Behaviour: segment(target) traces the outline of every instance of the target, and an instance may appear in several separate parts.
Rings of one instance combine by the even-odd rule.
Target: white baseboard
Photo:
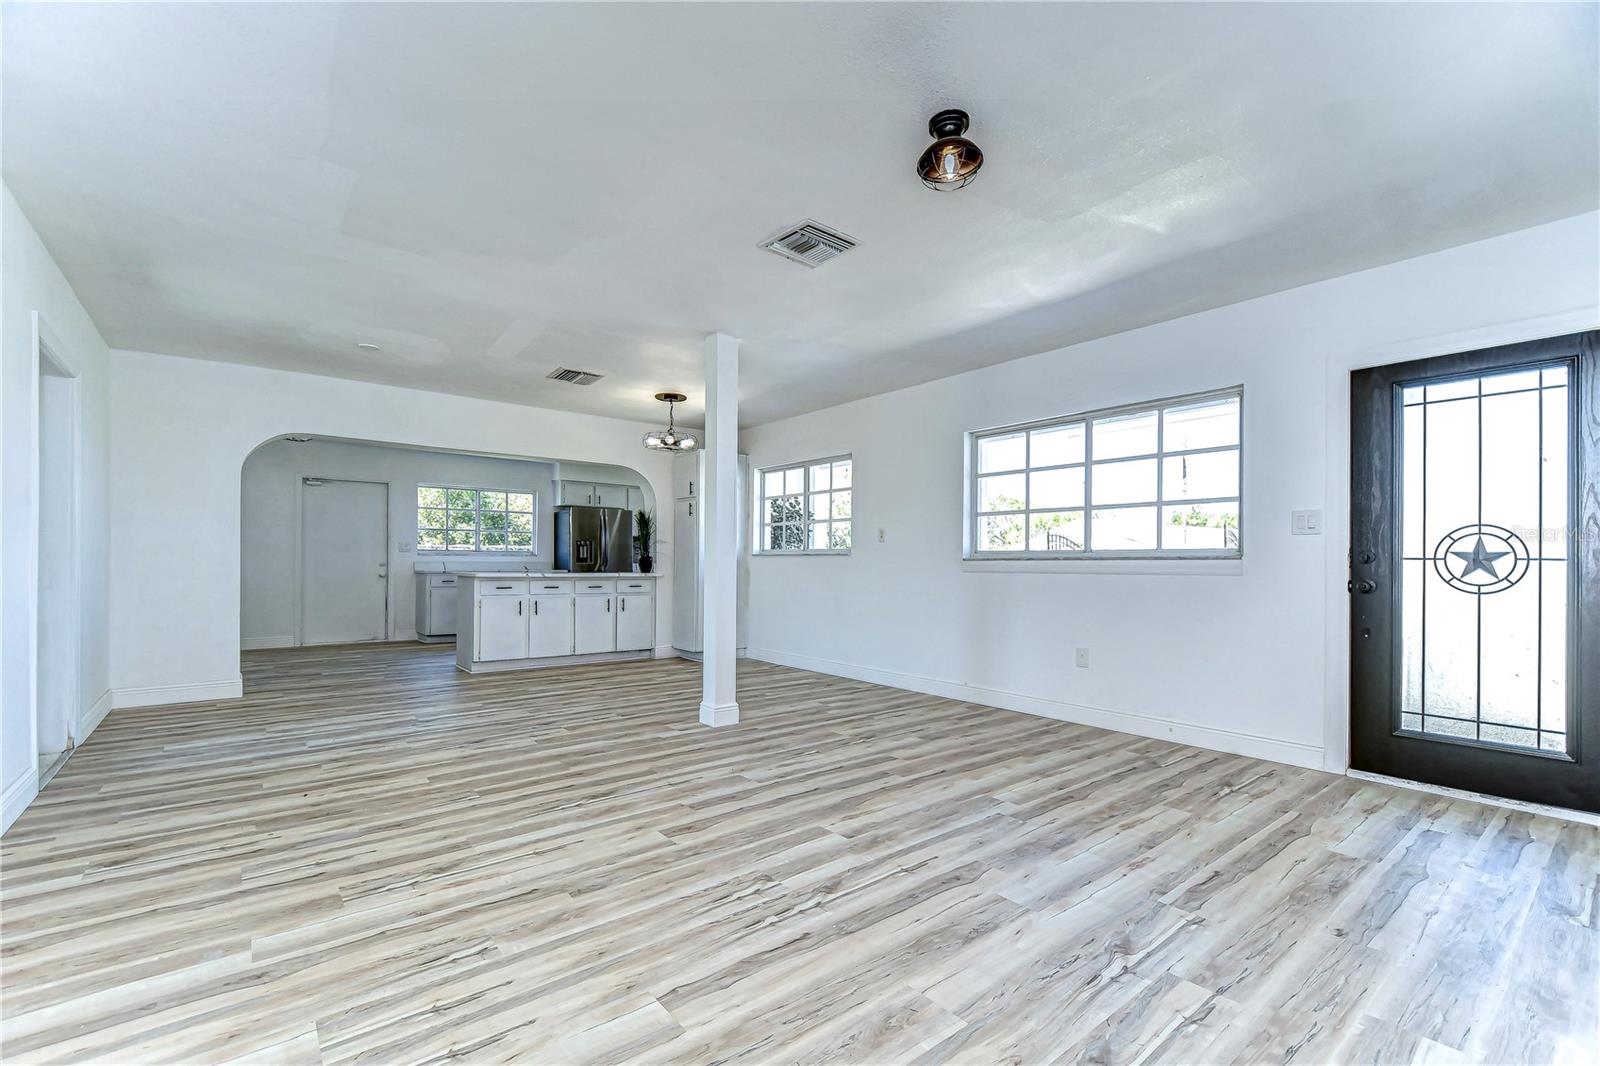
[[[1323,769],[1323,749],[1319,746],[1188,723],[1156,716],[1107,709],[999,689],[977,686],[761,648],[750,648],[749,657],[779,665],[855,679],[866,682],[1065,721],[1318,770]]]
[[[739,720],[739,710],[737,702],[715,705],[702,702],[699,708],[699,720],[702,725],[714,727],[719,727],[737,724]]]
[[[30,765],[22,776],[4,791],[3,799],[0,803],[0,835],[8,830],[20,815],[39,793],[37,765]]]
[[[118,708],[201,702],[238,698],[242,696],[242,676],[227,680],[187,683],[178,685],[119,688],[112,690],[112,707]]]
[[[288,648],[296,646],[295,636],[287,635],[252,637],[242,637],[240,644],[242,651]]]
[[[81,746],[104,719],[112,708],[113,702],[113,690],[107,689],[81,714],[74,738],[74,746]]]

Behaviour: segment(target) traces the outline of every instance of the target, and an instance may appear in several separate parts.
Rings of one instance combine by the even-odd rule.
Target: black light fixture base
[[[936,138],[957,137],[965,133],[970,124],[970,116],[962,109],[946,109],[934,114],[929,121],[929,133]]]

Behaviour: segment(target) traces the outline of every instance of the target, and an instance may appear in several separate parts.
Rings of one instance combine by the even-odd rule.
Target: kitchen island
[[[649,658],[655,654],[655,574],[546,572],[515,571],[461,571],[456,638],[458,670],[474,673]]]

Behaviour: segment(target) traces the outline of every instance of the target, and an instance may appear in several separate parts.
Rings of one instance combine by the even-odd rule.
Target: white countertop
[[[512,571],[457,571],[454,576],[487,579],[528,578],[551,579],[560,578],[564,579],[571,578],[593,579],[602,578],[654,578],[660,575],[655,573],[609,572],[524,571],[519,569]]]

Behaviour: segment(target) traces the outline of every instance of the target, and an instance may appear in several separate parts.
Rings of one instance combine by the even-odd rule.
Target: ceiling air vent
[[[827,228],[811,220],[804,220],[763,243],[762,247],[792,261],[814,268],[855,247],[857,242],[849,236]]]
[[[550,379],[583,386],[590,385],[601,379],[604,375],[596,372],[563,368],[559,367],[546,376]]]

